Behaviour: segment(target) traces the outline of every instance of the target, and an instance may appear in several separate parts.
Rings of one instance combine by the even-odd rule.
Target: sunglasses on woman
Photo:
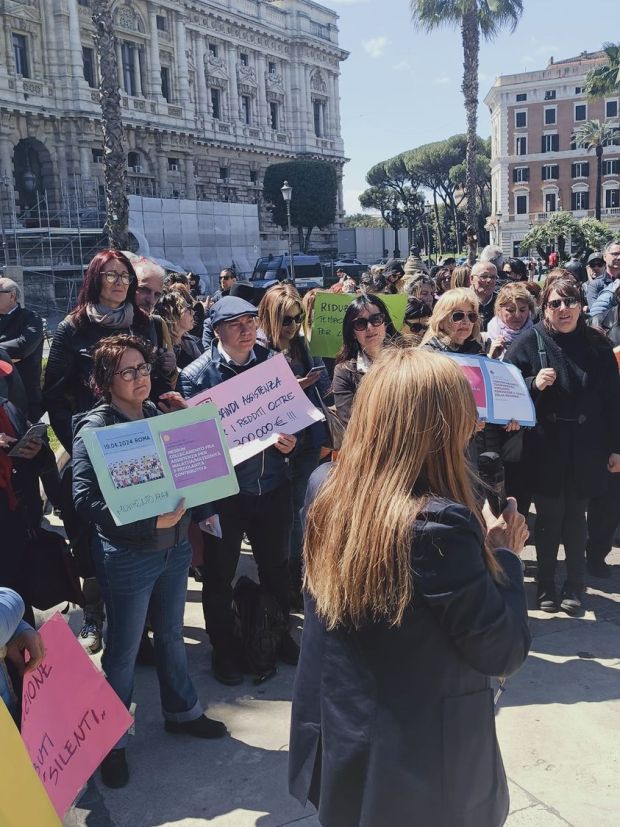
[[[294,325],[301,325],[305,318],[305,313],[301,313],[294,316],[284,316],[282,320],[282,326],[287,327]]]
[[[385,315],[381,312],[366,317],[359,317],[354,320],[352,324],[353,330],[360,332],[367,331],[368,326],[379,327],[385,323]]]
[[[117,273],[113,271],[108,271],[106,272],[102,272],[101,275],[109,284],[116,284],[120,282],[127,286],[133,281],[133,277],[128,273]]]
[[[571,309],[579,304],[579,300],[574,297],[568,297],[548,301],[546,305],[554,310],[558,310],[563,304],[566,309]]]
[[[138,376],[148,376],[151,372],[153,366],[149,363],[142,363],[135,367],[129,367],[117,372],[112,375],[119,375],[123,381],[128,382],[135,381]]]
[[[476,312],[472,311],[466,313],[463,311],[456,311],[451,314],[451,318],[453,322],[458,322],[463,321],[466,317],[470,323],[475,324],[478,320],[478,315]]]

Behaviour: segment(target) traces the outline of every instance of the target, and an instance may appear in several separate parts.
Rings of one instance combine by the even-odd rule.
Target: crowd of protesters
[[[390,674],[396,683],[416,668],[416,657],[399,661],[398,650],[424,649],[432,669],[445,670],[443,683],[474,694],[488,686],[488,676],[509,674],[523,662],[529,645],[521,569],[513,565],[526,540],[525,518],[535,505],[533,537],[537,559],[537,608],[546,612],[582,614],[585,576],[610,577],[607,558],[620,518],[620,241],[612,241],[600,252],[551,270],[540,285],[527,264],[488,246],[471,267],[450,259],[429,268],[412,250],[413,273],[395,258],[354,278],[342,271],[333,293],[353,294],[343,319],[341,348],[335,360],[313,357],[309,346],[316,289],[300,295],[293,282],[279,283],[260,294],[228,268],[221,271],[219,292],[205,300],[196,275],[169,275],[152,261],[108,249],[90,261],[75,307],[56,328],[43,372],[43,320],[23,305],[17,283],[0,278],[0,518],[8,550],[0,554],[0,644],[9,664],[29,652],[31,669],[44,654],[36,633],[24,559],[43,516],[42,492],[61,517],[79,569],[85,610],[79,641],[90,655],[102,650],[104,675],[128,708],[131,704],[136,661],[156,666],[166,731],[203,738],[225,737],[225,725],[206,716],[189,674],[182,634],[188,571],[197,567],[214,678],[228,686],[242,683],[245,669],[233,608],[233,590],[244,534],[251,546],[262,588],[273,597],[287,626],[291,611],[305,611],[304,643],[295,695],[291,753],[291,792],[317,804],[326,824],[354,824],[363,784],[377,784],[368,824],[399,823],[408,805],[388,777],[390,760],[373,780],[350,766],[383,762],[383,752],[400,751],[402,761],[420,762],[405,733],[349,746],[336,757],[323,747],[324,765],[312,758],[322,737],[336,738],[348,727],[347,697],[365,695],[350,727],[368,728],[378,711],[360,686],[371,676]],[[86,430],[161,415],[187,406],[185,400],[261,364],[282,353],[309,401],[339,421],[345,438],[335,447],[326,419],[294,435],[279,434],[274,444],[234,467],[240,493],[187,511],[182,501],[158,517],[120,526],[112,518],[84,442]],[[536,410],[536,426],[522,429],[515,420],[502,427],[477,419],[471,390],[445,353],[503,360],[520,369]],[[477,475],[478,455],[492,448],[502,458],[510,505],[502,517],[483,516],[484,488]],[[424,722],[392,684],[395,718],[384,726],[441,729],[428,698],[438,687],[430,681],[413,706],[424,709]],[[121,787],[129,781],[125,735],[101,764],[106,786]],[[499,825],[507,803],[505,785],[500,782],[479,823]],[[30,430],[44,412],[69,462],[60,467],[45,435]],[[408,296],[402,329],[396,330],[383,297],[400,293]],[[298,642],[285,630],[277,654],[293,667],[301,660]],[[434,780],[421,800],[408,793],[412,808],[431,813],[441,795]],[[464,588],[462,615],[455,616],[446,596]],[[566,578],[557,583],[556,566],[560,544],[566,552]],[[482,707],[469,704],[453,714],[471,715],[473,729]],[[13,705],[9,674],[2,673],[1,696]],[[350,771],[348,797],[330,785]],[[488,753],[495,740],[480,742],[471,730],[472,745]],[[431,620],[434,613],[448,629],[445,640]],[[334,703],[328,714],[319,706],[323,693]],[[416,623],[427,607],[432,628]]]

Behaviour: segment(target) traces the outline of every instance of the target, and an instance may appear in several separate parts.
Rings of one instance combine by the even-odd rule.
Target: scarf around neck
[[[524,325],[518,330],[512,330],[495,315],[489,323],[487,327],[487,332],[492,339],[500,337],[504,339],[506,344],[510,344],[524,332],[533,327],[533,321],[529,316]]]
[[[132,303],[126,302],[118,308],[114,309],[102,304],[87,304],[86,311],[89,321],[107,327],[118,329],[128,329],[133,325],[134,309]]]

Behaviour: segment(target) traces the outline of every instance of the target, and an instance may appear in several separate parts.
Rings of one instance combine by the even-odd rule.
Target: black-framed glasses
[[[129,367],[115,373],[112,375],[119,375],[123,381],[128,382],[134,381],[140,376],[147,376],[151,373],[152,365],[145,362],[135,367]]]
[[[461,311],[455,311],[451,314],[451,318],[453,322],[458,322],[462,321],[467,317],[468,321],[473,324],[477,322],[479,317],[477,312],[471,311],[467,312]]]
[[[108,271],[106,272],[102,272],[101,275],[107,283],[112,284],[117,284],[120,282],[126,286],[130,285],[134,278],[127,272],[123,273],[117,273],[113,271]]]
[[[547,307],[548,306],[554,310],[558,310],[563,306],[568,309],[572,309],[581,303],[579,301],[576,297],[567,297],[558,299],[550,300],[547,303]]]
[[[305,313],[303,312],[293,316],[284,316],[282,320],[282,326],[287,327],[294,325],[301,325],[305,318]]]
[[[360,332],[366,331],[369,326],[378,327],[385,323],[385,314],[381,312],[373,314],[368,317],[359,317],[354,320],[352,324],[353,330]]]

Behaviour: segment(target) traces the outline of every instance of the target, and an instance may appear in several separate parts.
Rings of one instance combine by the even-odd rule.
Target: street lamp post
[[[292,253],[291,224],[291,207],[290,209],[293,189],[285,179],[281,188],[282,196],[286,206],[288,230],[288,249],[290,270],[290,274],[294,282],[295,278],[294,265]]]
[[[502,213],[501,211],[496,211],[496,217],[497,221],[496,228],[497,235],[496,244],[501,247],[501,236],[500,229]]]

